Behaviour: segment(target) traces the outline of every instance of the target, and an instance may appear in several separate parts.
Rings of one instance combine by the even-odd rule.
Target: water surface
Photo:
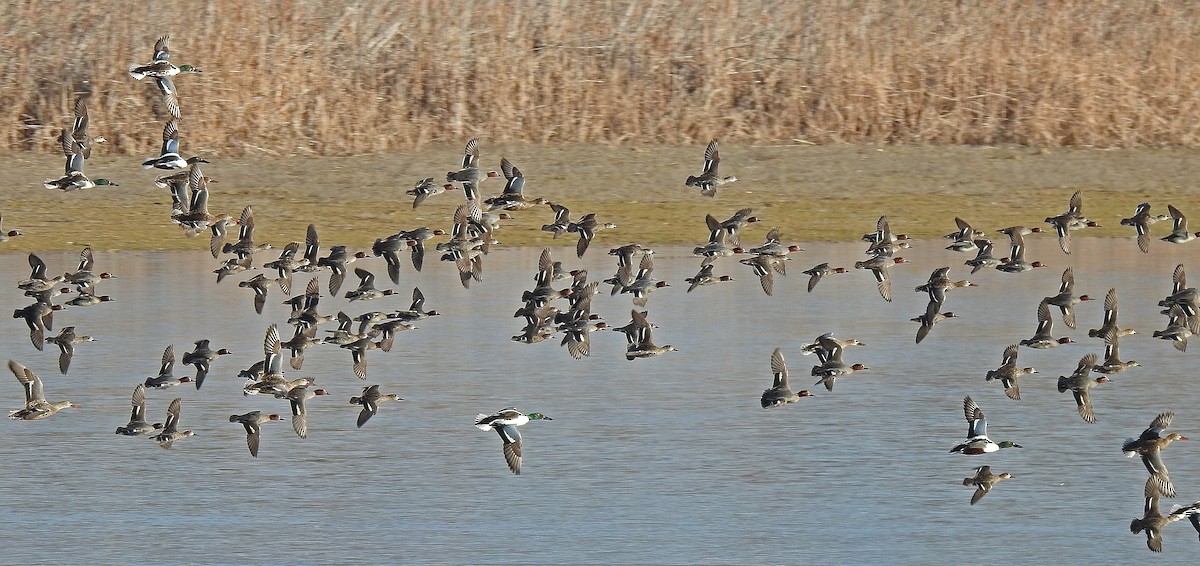
[[[70,398],[84,406],[39,422],[7,422],[0,438],[0,476],[6,484],[0,519],[12,563],[93,559],[99,562],[284,563],[406,562],[647,563],[946,563],[962,544],[974,560],[987,563],[1072,562],[1127,564],[1148,557],[1143,537],[1129,533],[1129,520],[1142,514],[1143,466],[1120,455],[1121,441],[1142,431],[1159,411],[1176,411],[1174,430],[1200,437],[1200,388],[1195,383],[1195,352],[1178,352],[1149,333],[1166,325],[1155,303],[1170,290],[1170,271],[1196,248],[1159,246],[1145,256],[1130,241],[1078,238],[1074,256],[1063,255],[1049,237],[1032,241],[1028,256],[1053,266],[1018,276],[991,271],[971,276],[982,287],[954,290],[946,304],[962,318],[944,322],[919,346],[912,341],[926,296],[909,291],[942,264],[964,277],[966,255],[941,250],[943,242],[919,242],[911,264],[894,269],[896,301],[886,304],[862,270],[828,279],[809,295],[801,271],[823,260],[848,267],[862,255],[860,245],[808,243],[768,298],[745,266],[725,260],[717,268],[737,281],[684,293],[698,262],[682,249],[660,249],[654,275],[673,284],[653,294],[648,305],[656,341],[681,350],[658,358],[626,362],[621,334],[595,333],[590,358],[574,361],[555,340],[527,346],[509,341],[524,322],[511,316],[535,272],[538,249],[501,249],[486,258],[485,280],[464,291],[449,264],[433,261],[422,274],[405,268],[397,296],[361,304],[323,297],[321,312],[405,309],[412,286],[419,285],[440,315],[399,336],[392,352],[370,351],[367,381],[407,399],[387,406],[361,430],[353,426],[359,408],[346,402],[365,385],[352,375],[349,352],[327,345],[310,350],[302,371],[333,393],[309,402],[309,439],[298,439],[286,422],[265,424],[259,459],[249,457],[241,428],[226,417],[251,410],[288,413],[285,401],[242,395],[236,372],[260,359],[263,330],[289,316],[276,288],[263,315],[254,314],[243,274],[216,286],[211,259],[201,252],[97,254],[97,268],[120,275],[100,285],[116,302],[56,313],[55,328],[71,324],[99,341],[79,346],[69,376],[58,375],[54,347],[34,351],[21,320],[11,320],[0,337],[2,352],[38,372],[51,400]],[[1122,324],[1140,332],[1122,340],[1122,354],[1143,364],[1094,389],[1097,425],[1079,419],[1071,395],[1055,391],[1056,378],[1073,371],[1080,356],[1103,348],[1085,332],[1100,325],[1101,300],[1080,306],[1078,330],[1067,330],[1056,314],[1056,331],[1084,343],[1043,351],[1022,349],[1019,361],[1040,371],[1022,379],[1023,401],[1012,401],[982,375],[999,364],[1003,347],[1033,334],[1037,301],[1055,293],[1064,267],[1074,266],[1078,291],[1102,299],[1109,286],[1119,288]],[[133,386],[156,372],[163,347],[173,343],[179,356],[201,337],[235,352],[216,361],[204,387],[147,392],[149,417],[160,421],[171,398],[183,397],[182,425],[198,433],[164,451],[148,440],[112,434],[126,419]],[[764,412],[757,399],[770,382],[769,355],[783,346],[794,388],[810,387],[812,358],[799,355],[799,345],[829,331],[867,343],[845,355],[872,368],[794,405]],[[498,437],[471,427],[473,416],[511,405],[555,418],[526,425],[524,474],[515,477],[505,468]],[[960,404],[968,393],[983,406],[993,440],[1016,440],[1026,448],[972,458],[946,453],[966,432]],[[1163,506],[1200,500],[1200,450],[1185,441],[1165,454],[1180,498]],[[1015,475],[973,508],[961,480],[983,463]],[[1166,529],[1163,561],[1193,561],[1197,535],[1186,521]],[[595,249],[580,262],[563,246],[554,255],[602,280],[616,269],[612,258]],[[630,299],[596,296],[593,309],[615,326],[628,322]],[[13,284],[28,274],[24,255],[0,255],[0,269]],[[11,410],[21,406],[20,387],[9,377],[0,394]],[[74,268],[75,254],[45,254],[52,272]],[[3,299],[14,310],[28,303],[12,286]],[[381,261],[363,264],[390,287]],[[294,287],[301,292],[309,276],[298,274]]]

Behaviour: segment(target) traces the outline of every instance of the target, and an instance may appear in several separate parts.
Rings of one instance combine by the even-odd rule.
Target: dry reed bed
[[[359,2],[321,1],[259,2],[209,1],[52,3],[8,0],[0,3],[0,17],[18,24],[1,31],[0,151],[55,152],[54,131],[66,124],[74,95],[91,91],[94,131],[111,139],[106,154],[147,155],[158,145],[163,115],[151,85],[128,78],[127,67],[147,60],[157,35],[171,33],[173,62],[200,65],[206,73],[178,78],[183,106],[184,152],[218,156],[345,155],[417,147],[476,136],[498,143],[695,143],[716,135],[730,142],[833,142],[1068,145],[1104,147],[1197,145],[1200,120],[1200,57],[1200,4],[1188,2],[846,1],[777,2],[762,0],[616,0],[582,3],[566,0]]]

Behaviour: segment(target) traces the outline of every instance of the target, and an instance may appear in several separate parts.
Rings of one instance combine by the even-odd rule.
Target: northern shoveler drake
[[[1169,427],[1174,417],[1174,412],[1163,412],[1156,416],[1148,428],[1144,430],[1138,438],[1127,438],[1122,447],[1122,453],[1129,458],[1139,455],[1150,476],[1147,486],[1147,491],[1151,490],[1166,497],[1172,497],[1176,495],[1170,480],[1168,470],[1161,457],[1161,451],[1177,440],[1190,440],[1190,438],[1174,432],[1164,437],[1163,432]]]
[[[963,402],[964,415],[968,423],[968,431],[966,440],[952,448],[949,452],[973,455],[995,452],[1004,448],[1021,448],[1021,446],[1010,441],[994,442],[987,436],[987,424],[983,411],[968,395]]]
[[[161,447],[165,449],[171,447],[173,443],[184,438],[195,435],[192,430],[178,430],[178,426],[181,410],[181,398],[176,397],[169,405],[166,419],[159,433],[150,437],[153,440],[157,441]]]
[[[77,404],[67,401],[52,403],[46,400],[42,381],[34,372],[21,364],[10,359],[7,366],[23,387],[25,392],[25,406],[21,409],[10,411],[9,418],[16,420],[38,420],[50,417],[65,408],[80,408]]]
[[[781,348],[776,348],[773,352],[770,360],[773,377],[773,386],[763,392],[760,400],[762,408],[766,409],[781,406],[799,401],[801,397],[812,396],[808,390],[802,390],[798,392],[793,392],[788,385],[788,372]]]
[[[164,126],[162,138],[163,142],[158,156],[144,160],[141,166],[145,169],[155,168],[167,170],[188,168],[192,163],[208,163],[208,161],[200,157],[196,156],[184,159],[179,152],[179,132],[177,122],[173,119]]]
[[[250,453],[253,457],[257,457],[259,449],[261,432],[260,425],[267,422],[283,420],[279,414],[265,414],[258,410],[239,415],[230,415],[229,422],[243,425],[247,434],[246,441]]]
[[[120,186],[114,181],[103,178],[90,179],[82,172],[83,162],[81,157],[82,149],[77,141],[67,135],[67,130],[63,130],[61,137],[63,151],[68,160],[67,171],[63,176],[56,179],[46,179],[43,186],[48,189],[57,189],[66,192],[89,189],[99,186]]]
[[[129,69],[130,76],[136,80],[140,80],[145,77],[170,77],[180,73],[201,73],[202,69],[189,65],[176,66],[170,62],[169,35],[163,35],[156,41],[151,62],[143,65],[132,65]]]
[[[379,384],[364,387],[361,395],[357,396],[351,397],[350,404],[363,406],[356,421],[356,426],[360,428],[373,416],[377,413],[379,404],[383,402],[397,400],[403,400],[403,398],[396,394],[381,394],[379,391]]]
[[[1017,379],[1024,375],[1038,373],[1034,367],[1020,367],[1016,366],[1019,347],[1016,343],[1005,347],[1003,354],[1002,365],[995,370],[989,370],[985,377],[985,381],[1000,380],[1006,396],[1014,400],[1021,400]]]
[[[503,441],[503,453],[509,468],[513,474],[520,475],[522,460],[522,438],[517,428],[535,420],[553,420],[552,418],[541,413],[536,412],[524,414],[512,407],[508,407],[492,414],[477,414],[474,425],[482,431],[495,430]]]
[[[1080,359],[1077,369],[1071,376],[1060,376],[1057,386],[1059,392],[1072,391],[1080,415],[1086,422],[1093,423],[1097,422],[1090,397],[1090,389],[1101,383],[1111,381],[1107,376],[1101,376],[1097,378],[1091,378],[1090,374],[1095,365],[1097,358],[1096,354],[1092,353],[1087,355]]]
[[[996,474],[992,473],[990,467],[985,465],[975,468],[975,476],[964,478],[963,483],[964,486],[975,486],[976,488],[969,504],[974,505],[980,501],[987,494],[988,494],[995,484],[1002,480],[1012,478],[1011,474],[1007,472]]]
[[[1138,205],[1133,216],[1120,220],[1121,225],[1134,227],[1137,235],[1137,243],[1140,250],[1144,253],[1149,253],[1150,231],[1150,226],[1157,222],[1170,219],[1169,215],[1155,215],[1150,213],[1151,205],[1145,202]]]
[[[713,138],[706,147],[702,172],[698,175],[689,175],[685,181],[685,186],[699,188],[702,195],[710,197],[715,197],[718,187],[738,180],[736,176],[721,177],[718,171],[720,160],[718,145],[718,140]]]

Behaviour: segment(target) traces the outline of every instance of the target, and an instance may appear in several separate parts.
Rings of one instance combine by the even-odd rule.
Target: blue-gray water
[[[99,341],[79,346],[69,376],[57,373],[55,346],[33,350],[22,320],[10,320],[0,338],[3,353],[38,372],[51,400],[70,399],[84,406],[39,422],[6,422],[0,441],[0,477],[5,486],[0,515],[6,562],[346,563],[351,561],[425,563],[950,563],[960,552],[981,563],[1075,562],[1125,564],[1150,557],[1142,536],[1129,533],[1129,519],[1141,515],[1145,469],[1119,452],[1123,439],[1139,434],[1161,410],[1177,412],[1173,430],[1200,437],[1200,390],[1195,371],[1198,344],[1185,354],[1149,334],[1166,325],[1155,303],[1170,291],[1172,269],[1200,247],[1156,245],[1149,256],[1138,253],[1133,241],[1077,238],[1073,257],[1062,254],[1050,237],[1036,237],[1027,255],[1052,267],[1018,275],[988,271],[970,277],[982,286],[952,291],[945,307],[961,317],[942,322],[919,347],[912,341],[926,296],[910,291],[936,267],[949,264],[958,279],[969,256],[941,250],[944,242],[919,242],[911,264],[894,269],[896,301],[885,304],[865,271],[828,278],[810,295],[801,271],[823,260],[851,267],[862,245],[808,243],[767,298],[748,268],[728,259],[717,266],[737,281],[683,293],[699,262],[682,249],[659,250],[654,274],[673,283],[653,294],[648,305],[656,341],[681,350],[655,359],[625,361],[623,335],[609,331],[592,335],[592,357],[576,362],[554,340],[532,345],[511,342],[524,322],[511,316],[536,269],[538,249],[500,249],[485,259],[485,281],[463,291],[450,264],[431,261],[422,274],[405,265],[397,296],[358,304],[323,296],[320,312],[405,309],[414,284],[443,315],[419,323],[420,330],[400,334],[392,352],[370,351],[367,381],[404,396],[358,430],[349,397],[361,391],[346,350],[318,345],[289,377],[312,376],[333,394],[309,401],[309,439],[298,439],[287,422],[265,424],[259,459],[249,457],[241,428],[226,417],[254,409],[288,414],[281,399],[242,396],[236,372],[260,359],[263,331],[289,314],[276,287],[262,316],[254,314],[243,274],[216,286],[207,253],[98,253],[96,268],[120,275],[99,285],[117,301],[55,313],[55,329],[71,324]],[[1093,390],[1098,424],[1086,424],[1054,381],[1103,344],[1085,333],[1100,324],[1101,300],[1080,305],[1078,330],[1067,330],[1056,313],[1055,329],[1084,343],[1043,351],[1021,348],[1020,362],[1041,372],[1022,378],[1023,401],[1012,401],[982,375],[999,364],[1003,347],[1033,334],[1037,301],[1055,293],[1065,266],[1075,266],[1076,291],[1102,299],[1109,286],[1119,288],[1121,324],[1140,332],[1121,341],[1123,356],[1143,363]],[[156,371],[163,348],[172,342],[179,356],[201,337],[235,352],[216,361],[202,391],[188,386],[147,392],[149,418],[160,421],[171,398],[183,396],[182,425],[198,432],[165,451],[149,440],[112,434],[126,420],[132,387]],[[771,380],[768,357],[775,347],[783,347],[795,388],[810,387],[813,358],[800,355],[799,345],[829,331],[867,343],[846,352],[846,360],[871,367],[793,405],[764,412],[757,400]],[[473,428],[473,416],[510,405],[555,417],[526,425],[524,475],[508,473],[496,434]],[[968,393],[985,409],[993,440],[1014,439],[1026,448],[973,457],[946,453],[967,432],[960,404]],[[1163,506],[1200,500],[1200,447],[1181,441],[1164,454],[1180,498]],[[973,508],[961,480],[982,464],[1014,474]],[[1194,561],[1198,536],[1185,520],[1166,528],[1163,561]],[[611,275],[616,263],[597,245],[582,262],[566,247],[554,247],[555,258],[590,270],[593,281]],[[28,304],[12,284],[28,275],[24,254],[0,255],[10,290],[2,294],[9,309]],[[602,294],[593,308],[615,326],[628,322],[630,297]],[[43,254],[52,272],[73,270],[76,254]],[[0,393],[9,410],[21,407],[21,389],[14,379]],[[389,287],[382,261],[355,263],[370,269]],[[309,276],[298,273],[294,287],[300,293]]]

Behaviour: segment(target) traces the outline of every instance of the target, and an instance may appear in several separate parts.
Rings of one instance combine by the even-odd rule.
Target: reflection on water
[[[987,563],[1042,561],[1052,551],[1079,561],[1129,563],[1147,556],[1143,538],[1128,533],[1128,520],[1141,515],[1144,468],[1120,455],[1121,441],[1140,432],[1160,410],[1176,411],[1174,430],[1200,437],[1200,403],[1193,358],[1149,335],[1166,324],[1155,303],[1170,290],[1170,271],[1196,248],[1162,246],[1143,256],[1131,241],[1078,238],[1073,256],[1063,256],[1051,238],[1035,238],[1027,255],[1052,267],[1018,275],[988,271],[970,277],[982,287],[954,290],[946,305],[961,317],[941,322],[919,347],[912,342],[926,296],[908,291],[943,264],[959,279],[968,255],[942,251],[943,242],[919,242],[911,264],[894,268],[896,302],[884,303],[865,271],[830,277],[808,295],[802,270],[822,261],[850,267],[862,246],[808,243],[767,298],[748,268],[726,259],[716,269],[737,281],[684,293],[698,262],[681,249],[659,250],[654,275],[673,284],[653,294],[648,305],[657,340],[681,351],[628,363],[620,333],[594,333],[591,357],[576,362],[554,340],[528,346],[508,340],[524,323],[512,316],[536,269],[537,249],[500,249],[486,259],[485,282],[461,289],[451,264],[434,262],[422,273],[404,272],[398,295],[368,303],[322,298],[321,312],[405,309],[411,285],[419,285],[440,315],[399,336],[392,352],[369,352],[367,381],[404,395],[359,430],[348,398],[361,390],[347,351],[323,345],[310,350],[302,372],[333,393],[309,401],[309,439],[299,440],[285,423],[265,423],[259,459],[248,457],[242,428],[226,417],[252,410],[287,413],[282,400],[242,396],[236,372],[260,359],[263,331],[289,315],[275,287],[263,316],[253,314],[250,290],[213,282],[211,259],[198,252],[97,254],[97,268],[120,276],[100,284],[117,302],[56,313],[56,328],[70,324],[99,341],[79,346],[69,376],[56,373],[57,352],[33,350],[22,321],[12,320],[0,340],[6,354],[40,373],[52,400],[69,398],[84,406],[45,421],[7,422],[0,438],[0,477],[8,478],[2,519],[10,562],[88,556],[107,562],[128,560],[131,548],[152,548],[151,561],[216,562],[348,562],[367,549],[381,561],[460,562],[624,562],[695,563],[866,562],[886,554],[890,562],[940,563],[961,542]],[[1103,344],[1085,334],[1100,324],[1100,301],[1080,306],[1078,331],[1055,326],[1084,343],[1042,351],[1022,348],[1019,361],[1040,371],[1022,379],[1023,401],[1012,401],[982,375],[999,364],[1003,347],[1033,334],[1038,299],[1056,293],[1062,268],[1074,266],[1077,292],[1102,297],[1110,286],[1120,290],[1122,324],[1140,332],[1122,340],[1122,354],[1143,364],[1094,389],[1097,425],[1082,422],[1069,395],[1056,392],[1054,381]],[[202,391],[188,387],[148,392],[149,417],[161,421],[170,398],[183,396],[182,425],[198,432],[169,450],[112,432],[126,421],[132,386],[156,372],[162,349],[172,342],[180,355],[201,337],[235,352],[216,361]],[[758,408],[758,395],[770,384],[769,355],[783,346],[795,389],[810,387],[812,358],[800,356],[799,345],[828,330],[867,343],[845,355],[872,368],[794,405],[770,411]],[[497,436],[471,427],[473,415],[511,405],[555,418],[526,425],[524,475],[508,474]],[[960,403],[968,393],[985,409],[994,440],[1013,439],[1026,447],[974,458],[946,453],[966,433]],[[1200,451],[1182,442],[1165,455],[1182,503],[1200,499]],[[1014,475],[974,508],[961,479],[982,463]],[[1196,535],[1185,521],[1165,531],[1166,560],[1195,556]],[[564,246],[554,256],[601,279],[614,271],[614,259],[595,249],[581,262]],[[593,307],[615,326],[628,322],[630,299],[602,294]],[[12,283],[26,275],[25,256],[3,255],[0,264]],[[73,268],[77,255],[44,255],[53,272]],[[0,390],[8,408],[20,407],[22,393],[14,380]],[[3,294],[10,309],[27,304],[14,287]],[[387,282],[382,261],[364,264]],[[297,293],[309,277],[297,274]]]

